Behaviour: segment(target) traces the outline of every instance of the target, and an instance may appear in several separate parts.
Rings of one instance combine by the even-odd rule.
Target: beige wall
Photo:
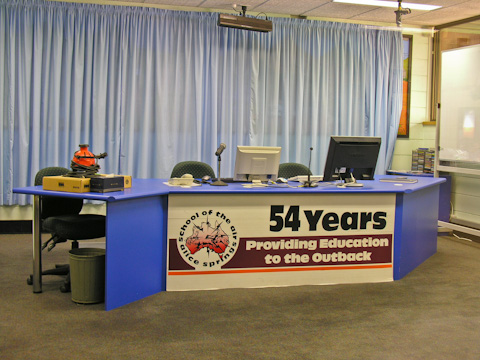
[[[429,125],[423,125],[423,122],[430,120],[429,108],[430,94],[431,68],[431,54],[433,39],[430,32],[419,33],[417,32],[413,33],[403,32],[408,35],[413,35],[412,46],[412,70],[411,93],[410,116],[410,131],[409,138],[399,138],[396,143],[392,165],[392,170],[410,170],[412,150],[421,147],[428,147],[434,148],[436,132],[435,126]]]
[[[31,205],[23,206],[16,205],[12,206],[0,206],[0,221],[7,221],[28,220],[32,220],[33,216],[33,208]],[[83,208],[81,213],[97,214],[104,215],[106,214],[106,205],[101,202],[96,203],[88,203],[84,204]]]

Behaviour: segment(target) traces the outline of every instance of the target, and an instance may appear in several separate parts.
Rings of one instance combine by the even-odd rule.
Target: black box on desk
[[[124,190],[124,176],[113,176],[105,177],[99,176],[101,177],[92,177],[90,180],[90,192],[108,192],[119,191]]]
[[[124,181],[124,188],[131,188],[132,186],[132,176],[130,175],[125,175],[101,174],[97,174],[97,177],[115,177],[113,176],[123,177]]]

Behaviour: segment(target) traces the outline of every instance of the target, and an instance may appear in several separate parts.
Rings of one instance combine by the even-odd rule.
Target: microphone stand
[[[311,187],[316,187],[318,186],[317,184],[312,182],[311,179],[311,169],[310,171],[311,164],[311,160],[313,147],[310,147],[310,153],[308,169],[309,171],[308,175],[307,180],[304,184],[303,187],[308,187],[313,188]]]
[[[228,184],[222,181],[221,180],[220,176],[221,160],[221,156],[219,153],[218,158],[218,172],[217,170],[218,176],[217,181],[211,183],[212,186],[227,186]]]

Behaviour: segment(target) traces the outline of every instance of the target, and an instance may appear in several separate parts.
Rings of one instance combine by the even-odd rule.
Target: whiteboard
[[[441,69],[441,98],[439,144],[439,160],[472,163],[480,163],[480,45],[466,47],[442,52]]]

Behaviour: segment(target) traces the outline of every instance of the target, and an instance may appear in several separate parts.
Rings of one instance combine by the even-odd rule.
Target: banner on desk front
[[[395,213],[395,194],[291,194],[273,195],[254,194],[250,195],[240,194],[176,194],[169,197],[167,290],[183,290],[225,288],[389,281],[393,281],[393,241]]]

